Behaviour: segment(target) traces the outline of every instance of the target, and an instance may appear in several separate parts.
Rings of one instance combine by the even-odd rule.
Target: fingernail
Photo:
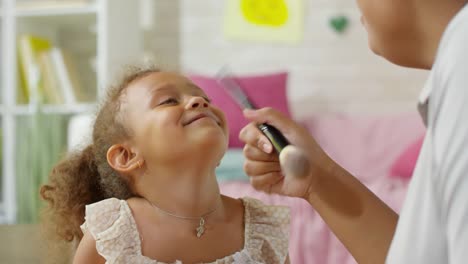
[[[263,142],[262,141],[261,146],[262,150],[267,153],[270,153],[272,150],[272,146],[270,144]]]

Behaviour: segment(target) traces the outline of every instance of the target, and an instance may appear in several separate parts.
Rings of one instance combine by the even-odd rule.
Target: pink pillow
[[[303,122],[309,131],[324,150],[337,162],[364,183],[375,182],[385,182],[390,175],[390,169],[405,148],[424,134],[425,128],[418,111],[414,110],[409,112],[385,113],[319,113],[311,114],[304,118]]]
[[[410,178],[413,174],[414,169],[419,156],[420,151],[424,140],[424,136],[417,138],[417,140],[413,142],[401,153],[393,164],[391,168],[391,176],[406,178]]]
[[[269,106],[278,110],[290,117],[290,113],[287,100],[287,80],[288,74],[285,72],[271,74],[254,76],[238,76],[236,79],[252,102],[259,108]],[[205,91],[215,105],[222,109],[226,116],[229,127],[229,147],[234,148],[238,148],[243,147],[243,143],[239,139],[239,132],[248,122],[244,117],[241,109],[237,104],[219,84],[215,78],[197,75],[192,75],[188,77],[196,84]]]

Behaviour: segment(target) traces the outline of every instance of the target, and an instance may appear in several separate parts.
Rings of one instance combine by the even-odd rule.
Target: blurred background
[[[46,182],[52,166],[70,149],[82,143],[90,133],[90,124],[96,105],[123,65],[149,61],[168,69],[180,71],[208,90],[213,77],[223,65],[227,65],[244,80],[248,89],[267,85],[271,92],[259,93],[255,99],[265,106],[284,107],[287,114],[314,130],[320,124],[330,125],[329,129],[340,130],[333,139],[322,139],[332,144],[353,131],[366,145],[377,134],[375,142],[391,138],[392,146],[398,146],[383,167],[388,170],[393,160],[423,131],[416,116],[415,102],[426,77],[426,73],[397,67],[372,54],[367,45],[367,35],[360,23],[360,14],[354,1],[341,0],[50,0],[0,0],[0,263],[39,263],[40,247],[38,228],[39,212],[42,205],[38,193],[39,186]],[[349,256],[312,259],[300,253],[292,253],[293,263],[354,263]],[[232,158],[235,169],[234,175],[245,177],[240,170],[241,158]],[[329,247],[317,249],[318,254],[343,250]],[[238,155],[239,146],[230,141],[231,156]],[[349,163],[349,169],[359,172],[363,164]],[[226,179],[225,191],[235,196],[242,193],[232,193],[233,188]],[[407,128],[399,134],[404,138],[396,137],[393,128]],[[353,130],[356,123],[369,130]],[[354,146],[361,153],[368,153],[368,149]],[[398,201],[402,199],[405,187],[398,194]],[[231,178],[237,183],[242,181],[231,174]],[[385,152],[380,144],[375,151]],[[353,154],[349,146],[345,144],[349,154]],[[291,231],[293,236],[300,231]]]

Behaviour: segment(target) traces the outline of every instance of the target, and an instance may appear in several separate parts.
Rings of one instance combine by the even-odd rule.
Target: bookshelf
[[[142,34],[140,28],[139,1],[119,0],[0,0],[0,94],[1,162],[0,189],[0,224],[22,222],[19,218],[19,207],[27,200],[19,190],[23,183],[29,184],[29,174],[37,175],[38,171],[28,171],[28,166],[34,167],[35,160],[30,157],[23,157],[20,152],[26,147],[26,151],[40,153],[41,148],[58,148],[58,141],[64,141],[64,133],[59,133],[51,128],[36,134],[30,131],[30,124],[41,125],[37,120],[42,120],[42,126],[48,125],[49,120],[57,119],[65,131],[66,121],[75,114],[89,113],[95,110],[96,103],[104,94],[105,88],[122,65],[141,60],[143,55]],[[67,51],[75,67],[76,73],[80,80],[80,87],[86,96],[86,100],[64,101],[52,103],[42,101],[33,96],[21,98],[24,78],[20,69],[24,64],[21,55],[21,38],[26,35],[38,36],[50,41],[51,45]]]

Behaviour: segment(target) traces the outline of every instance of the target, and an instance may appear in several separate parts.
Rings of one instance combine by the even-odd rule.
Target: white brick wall
[[[227,40],[223,33],[224,8],[225,0],[157,0],[155,4],[156,11],[154,28],[151,33],[148,46],[155,53],[157,58],[164,65],[179,68],[186,72],[194,72],[204,74],[215,74],[222,65],[229,63],[236,73],[251,74],[283,70],[289,71],[288,96],[295,116],[300,119],[313,111],[359,111],[380,112],[414,110],[417,96],[428,73],[419,71],[400,68],[389,63],[371,53],[367,46],[367,36],[359,21],[360,15],[353,0],[306,0],[304,39],[297,45],[266,43],[252,43]],[[343,35],[336,34],[328,25],[329,17],[341,12],[349,16],[351,21],[347,32]]]

